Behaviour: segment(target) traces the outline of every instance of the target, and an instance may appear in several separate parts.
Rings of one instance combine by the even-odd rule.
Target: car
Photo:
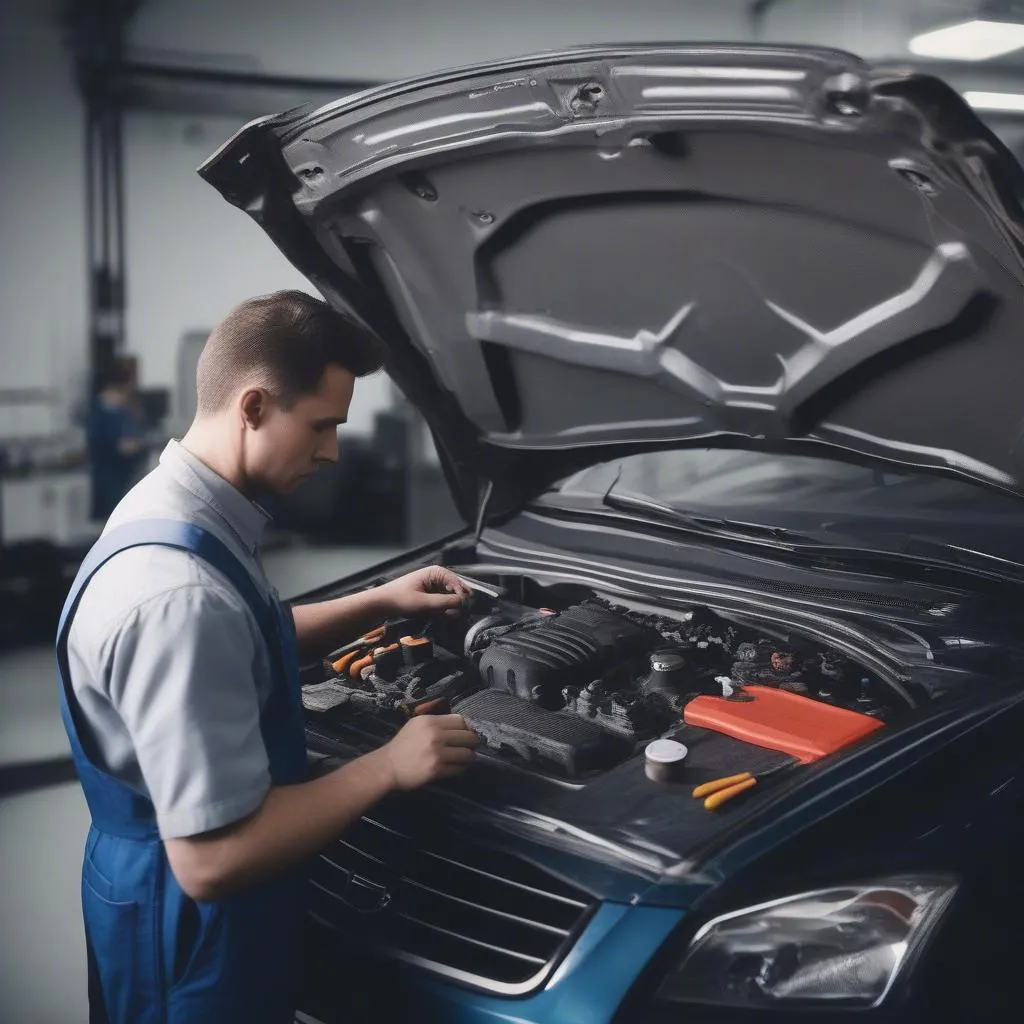
[[[438,74],[249,123],[200,167],[202,177],[254,221],[329,302],[385,341],[388,372],[428,423],[464,529],[299,600],[351,593],[426,564],[450,566],[473,591],[459,617],[439,622],[392,621],[302,672],[310,757],[321,771],[384,743],[409,715],[451,707],[480,734],[478,763],[458,778],[383,802],[311,866],[302,1011],[308,1021],[610,1022],[1007,1019],[1016,1005],[1024,846],[1024,462],[1024,224],[1021,167],[949,86],[916,70],[871,65],[838,50],[670,44],[581,48]]]

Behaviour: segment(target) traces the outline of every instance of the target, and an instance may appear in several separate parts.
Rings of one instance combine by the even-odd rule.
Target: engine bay
[[[323,730],[352,716],[368,716],[384,728],[382,738],[414,714],[455,712],[463,716],[480,737],[481,749],[502,761],[561,779],[580,780],[608,770],[641,753],[649,742],[672,734],[687,719],[688,709],[718,704],[739,710],[768,689],[793,695],[795,708],[816,714],[829,707],[856,715],[854,733],[864,735],[903,712],[898,693],[836,649],[782,628],[755,627],[698,606],[672,617],[637,612],[589,593],[543,606],[476,589],[458,617],[433,620],[392,620],[336,652],[304,677],[303,704]]]

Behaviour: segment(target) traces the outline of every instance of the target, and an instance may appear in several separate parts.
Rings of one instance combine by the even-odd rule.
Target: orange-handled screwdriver
[[[748,773],[746,778],[726,788],[719,789],[704,800],[705,809],[711,811],[743,792],[757,785],[757,778]]]
[[[692,794],[695,799],[704,798],[704,806],[706,810],[714,810],[729,800],[754,787],[758,781],[774,773],[790,767],[797,762],[792,759],[756,775],[748,771],[717,779],[697,786]]]
[[[753,773],[743,772],[734,775],[713,780],[697,786],[693,791],[693,797],[699,799],[727,789],[740,783],[754,779]]]

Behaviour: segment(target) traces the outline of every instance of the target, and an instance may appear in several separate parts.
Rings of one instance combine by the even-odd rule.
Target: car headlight
[[[951,900],[957,886],[949,879],[903,879],[804,893],[736,911],[714,919],[697,931],[679,965],[664,979],[658,991],[659,999],[743,1007],[786,1007],[816,1001],[863,1006],[876,1006],[885,997],[912,953],[920,945]]]

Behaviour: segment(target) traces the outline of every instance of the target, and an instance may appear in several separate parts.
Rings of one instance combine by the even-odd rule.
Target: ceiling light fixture
[[[916,35],[909,41],[909,50],[916,55],[934,58],[957,60],[984,60],[1003,55],[1024,47],[1024,24],[1008,21],[984,20],[977,19]]]
[[[1024,112],[1024,93],[1012,93],[977,91],[965,91],[964,98],[971,107],[978,110],[991,111]]]

